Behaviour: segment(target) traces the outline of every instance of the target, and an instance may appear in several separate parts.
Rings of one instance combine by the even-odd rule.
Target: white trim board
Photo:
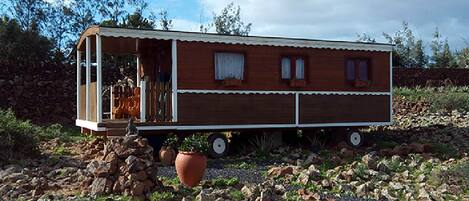
[[[327,123],[305,124],[258,124],[236,125],[199,125],[183,126],[185,125],[177,126],[137,126],[137,129],[142,131],[161,130],[211,130],[234,129],[249,129],[272,128],[300,128],[331,127],[336,127],[359,126],[378,126],[391,125],[391,122],[350,122],[346,123]]]
[[[77,119],[76,118],[75,125],[80,127],[89,129],[95,131],[106,131],[106,128],[104,127],[98,127],[98,123],[96,122],[89,121]]]
[[[393,93],[389,92],[373,92],[351,91],[266,91],[260,90],[262,91],[250,90],[189,90],[179,89],[178,88],[177,93],[182,94],[186,93],[209,94],[285,94],[285,95],[289,94],[312,95],[390,95]]]
[[[393,44],[373,43],[350,42],[346,41],[334,41],[318,40],[294,38],[268,37],[248,36],[237,36],[214,34],[191,32],[172,31],[154,30],[147,30],[122,28],[100,27],[98,32],[101,36],[118,37],[125,37],[143,39],[178,40],[183,41],[197,42],[220,43],[232,44],[251,45],[280,46],[290,47],[309,48],[338,49],[348,50],[379,51],[388,52],[392,51]]]

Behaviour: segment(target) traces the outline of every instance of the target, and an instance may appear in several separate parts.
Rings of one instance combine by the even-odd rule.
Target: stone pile
[[[149,197],[151,192],[158,188],[161,185],[157,179],[157,167],[154,161],[153,154],[153,148],[149,145],[146,139],[136,135],[131,135],[121,138],[111,139],[105,142],[102,156],[99,156],[88,164],[87,168],[90,173],[90,178],[82,184],[89,187],[90,192],[92,196],[107,194],[116,194],[130,196],[138,198],[142,198]]]

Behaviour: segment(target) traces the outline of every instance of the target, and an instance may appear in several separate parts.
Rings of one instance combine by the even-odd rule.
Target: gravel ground
[[[237,177],[240,181],[240,183],[260,183],[264,180],[264,176],[262,175],[263,169],[243,169],[223,168],[219,168],[207,167],[204,177],[204,180],[208,180],[213,179],[218,177],[227,178]],[[172,178],[176,177],[176,171],[174,166],[169,166],[165,167],[158,167],[158,175],[161,176]]]

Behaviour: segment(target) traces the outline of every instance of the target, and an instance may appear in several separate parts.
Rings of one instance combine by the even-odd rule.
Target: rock
[[[269,189],[263,189],[260,194],[259,200],[262,201],[273,201],[276,199],[274,199],[272,191]]]
[[[137,196],[143,195],[144,190],[145,186],[143,182],[137,181],[132,185],[130,192],[132,194],[130,195]]]
[[[293,174],[293,167],[289,166],[285,167],[274,167],[268,170],[268,176],[271,177],[284,177],[285,175],[289,175]]]
[[[108,181],[106,178],[99,177],[95,179],[94,180],[91,185],[91,195],[95,196],[97,195],[101,195],[105,194],[106,190],[106,185]]]
[[[354,152],[351,150],[345,147],[341,149],[340,152],[341,156],[347,158],[353,157],[354,156]]]
[[[387,149],[388,148],[384,149],[381,149],[380,151],[380,155],[386,156],[390,156],[394,155],[394,151],[391,149]]]
[[[320,156],[315,153],[311,153],[304,162],[304,164],[308,166],[312,164],[317,164],[321,163],[322,160]]]
[[[258,186],[252,185],[247,184],[241,188],[241,191],[244,196],[247,200],[252,200],[259,195],[259,191],[257,187]]]
[[[379,158],[376,156],[376,152],[371,152],[362,157],[362,162],[370,169],[377,170],[377,166]]]
[[[274,186],[275,194],[276,194],[280,195],[284,193],[286,189],[285,188],[283,185],[278,184]]]

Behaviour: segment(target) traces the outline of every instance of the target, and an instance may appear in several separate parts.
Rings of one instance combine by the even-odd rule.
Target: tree
[[[159,12],[159,16],[160,16],[159,20],[161,28],[161,29],[166,30],[171,30],[173,27],[173,20],[169,18],[168,12],[166,10],[162,10],[164,11]]]
[[[214,14],[213,21],[215,28],[217,33],[222,34],[229,35],[233,35],[246,36],[250,33],[252,23],[248,23],[246,26],[241,20],[240,14],[241,10],[239,6],[237,7],[234,6],[234,3],[230,3],[225,7],[219,15]],[[201,27],[201,30],[203,30],[203,27]]]
[[[398,31],[392,36],[383,32],[383,36],[387,39],[389,43],[395,44],[395,48],[393,50],[393,58],[392,58],[394,66],[409,67],[425,67],[427,64],[427,58],[424,52],[424,48],[423,43],[421,39],[416,40],[411,29],[409,27],[408,23],[404,21],[402,24],[402,29]]]
[[[136,10],[133,14],[129,14],[121,21],[123,21],[120,25],[119,23],[119,27],[133,28],[146,29],[153,29],[155,25],[155,22],[142,16],[142,14],[140,10]]]
[[[376,40],[366,33],[358,34],[357,32],[357,40],[355,41],[359,42],[374,43],[376,43]]]
[[[432,61],[431,66],[434,67],[455,67],[456,63],[452,53],[449,46],[448,41],[447,39],[443,40],[439,31],[437,27],[433,35],[433,40],[431,46],[432,54],[431,59]]]
[[[12,16],[18,23],[23,30],[30,30],[34,28],[40,29],[45,16],[44,9],[46,6],[46,2],[38,0],[9,0],[10,6],[8,9]]]
[[[469,68],[469,44],[466,40],[465,43],[466,47],[463,48],[455,53],[456,57],[455,59],[456,61],[457,66],[463,68]]]
[[[22,24],[21,26],[16,19],[11,19],[5,16],[0,21],[0,45],[0,60],[5,61],[13,62],[21,66],[24,64],[31,64],[44,63],[50,61],[53,43],[45,37],[40,34],[35,23],[31,23],[29,30],[23,30]],[[21,70],[15,70],[14,72],[21,72]]]
[[[111,26],[115,27],[116,26],[120,23],[118,19],[124,19],[124,18],[128,13],[127,14],[127,9],[134,7],[136,8],[137,12],[142,13],[148,7],[148,3],[144,0],[101,0],[99,6],[99,11],[102,17],[105,19],[101,24],[107,26]]]

